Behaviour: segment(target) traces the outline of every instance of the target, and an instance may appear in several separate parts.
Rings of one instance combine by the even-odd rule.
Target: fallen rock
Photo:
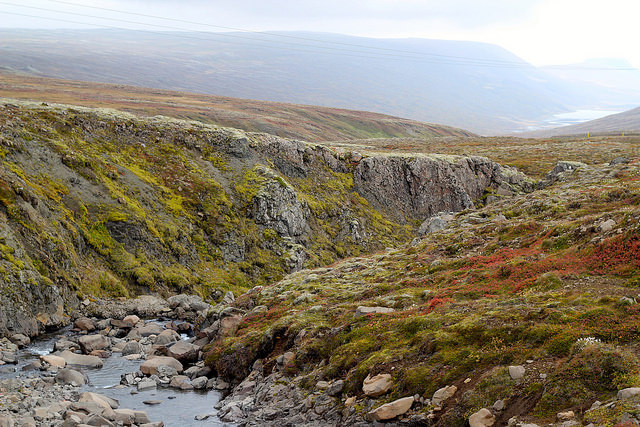
[[[457,386],[450,385],[437,390],[433,395],[431,401],[432,405],[436,407],[441,407],[444,402],[455,394],[457,390]]]
[[[521,365],[516,365],[518,366],[510,366],[508,367],[509,375],[510,375],[512,379],[519,379],[523,377],[525,375],[526,369],[525,367]]]
[[[368,374],[363,383],[362,391],[368,396],[373,397],[377,397],[382,395],[386,393],[391,389],[393,385],[392,378],[390,374],[379,374],[371,378]]]
[[[469,417],[469,427],[484,427],[493,426],[496,420],[494,416],[491,411],[485,408],[482,408],[477,412],[473,414]]]
[[[371,314],[383,314],[390,313],[396,311],[392,308],[386,307],[369,307],[359,306],[356,310],[354,317],[359,317]]]
[[[329,386],[326,390],[327,394],[330,396],[336,396],[340,394],[343,390],[345,385],[343,380],[337,380],[329,385]]]
[[[414,401],[414,397],[405,397],[389,403],[383,405],[379,407],[374,410],[369,412],[369,415],[375,420],[381,421],[386,420],[392,419],[407,412],[411,407]]]
[[[613,219],[609,219],[599,224],[598,229],[601,232],[606,233],[611,231],[616,224],[616,223]]]
[[[156,356],[147,360],[140,365],[140,370],[143,374],[148,375],[158,374],[158,367],[163,366],[168,366],[175,369],[179,373],[183,371],[183,365],[177,360],[171,357],[161,356]]]

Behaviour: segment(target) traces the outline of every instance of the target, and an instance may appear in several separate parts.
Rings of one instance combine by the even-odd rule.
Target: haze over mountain
[[[536,137],[543,137],[569,135],[589,134],[624,133],[628,133],[640,131],[640,107],[638,107],[621,113],[609,115],[601,118],[573,125],[544,130],[528,133],[525,135]]]
[[[374,111],[413,119],[450,125],[485,134],[505,133],[534,125],[554,114],[578,109],[630,104],[640,100],[640,95],[619,93],[597,86],[567,81],[532,66],[499,46],[484,43],[420,39],[374,39],[322,33],[279,33],[287,38],[241,33],[168,33],[115,30],[2,30],[0,34],[0,68],[43,76],[134,85],[263,100],[298,103]]]

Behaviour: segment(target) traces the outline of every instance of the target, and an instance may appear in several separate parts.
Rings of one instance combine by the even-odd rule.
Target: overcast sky
[[[0,0],[0,28],[94,28],[100,25],[113,27],[158,30],[176,29],[210,31],[219,31],[226,27],[258,31],[281,30],[301,30],[331,32],[374,37],[415,37],[480,41],[498,44],[535,65],[564,64],[579,62],[588,58],[614,57],[628,59],[635,67],[640,67],[640,49],[636,48],[640,37],[640,1],[636,0],[209,0],[12,0]],[[149,18],[130,13],[144,14],[196,22],[204,25]],[[117,13],[97,8],[106,8],[128,13]],[[36,18],[24,15],[41,16],[49,19]]]

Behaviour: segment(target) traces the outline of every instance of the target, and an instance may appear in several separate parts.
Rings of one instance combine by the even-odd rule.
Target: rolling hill
[[[370,112],[250,100],[182,92],[144,88],[132,86],[63,80],[0,72],[0,97],[116,109],[142,116],[162,115],[176,118],[193,120],[255,132],[263,132],[284,137],[313,141],[326,141],[344,139],[413,137],[428,138],[436,136],[473,136],[471,132],[442,125],[431,124]]]
[[[316,105],[372,111],[424,121],[437,122],[486,134],[504,133],[530,126],[553,114],[610,103],[611,91],[559,79],[534,67],[501,47],[485,43],[421,39],[374,39],[322,33],[277,33],[281,37],[242,33],[206,33],[148,32],[117,30],[59,30],[53,31],[5,30],[0,32],[0,67],[5,70],[23,72],[39,76],[122,84],[253,99]],[[294,42],[281,36],[305,39]],[[630,96],[626,103],[638,100]]]

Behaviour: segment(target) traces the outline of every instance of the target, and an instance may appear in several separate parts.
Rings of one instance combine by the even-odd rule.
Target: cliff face
[[[411,238],[414,226],[435,212],[464,210],[488,193],[508,194],[528,188],[524,177],[483,158],[447,157],[412,158],[380,156],[362,158],[355,153],[339,154],[323,146],[165,118],[141,119],[117,112],[27,104],[0,104],[0,143],[3,159],[0,169],[0,263],[4,277],[0,303],[9,308],[0,314],[0,333],[25,332],[32,335],[47,326],[60,325],[79,299],[89,295],[131,296],[137,293],[191,291],[210,299],[219,298],[225,290],[241,291],[251,286],[270,283],[299,268],[325,265],[341,258],[399,244]]]

